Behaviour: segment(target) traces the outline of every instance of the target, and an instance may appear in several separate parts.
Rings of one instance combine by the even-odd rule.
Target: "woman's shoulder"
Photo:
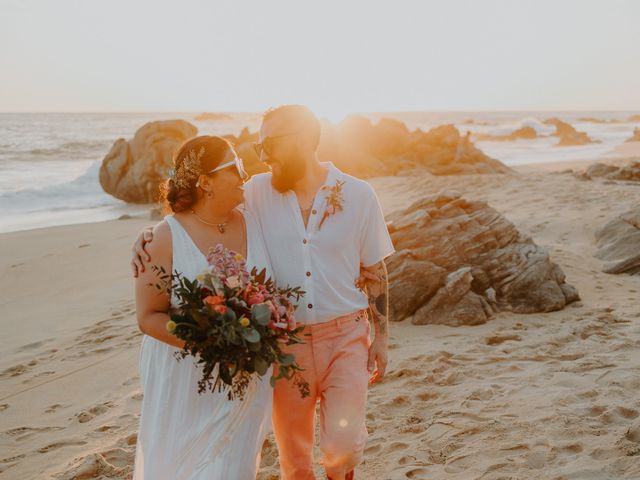
[[[153,234],[152,241],[148,243],[146,247],[150,254],[154,252],[161,253],[166,252],[170,252],[172,247],[172,232],[170,223],[176,220],[171,216],[167,216],[153,227]]]

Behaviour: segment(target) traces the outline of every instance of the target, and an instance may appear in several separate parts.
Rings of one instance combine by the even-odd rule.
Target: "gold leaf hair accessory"
[[[187,189],[194,185],[201,173],[201,165],[200,160],[206,151],[203,145],[197,153],[192,148],[188,153],[180,164],[173,173],[175,174],[172,177],[178,188]]]

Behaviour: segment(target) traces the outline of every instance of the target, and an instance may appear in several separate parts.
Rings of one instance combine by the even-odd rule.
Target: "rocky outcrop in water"
[[[536,130],[532,127],[526,126],[518,129],[507,135],[499,135],[479,134],[474,137],[479,141],[515,141],[521,139],[530,140],[538,137]]]
[[[414,324],[470,325],[484,323],[497,311],[506,310],[520,313],[543,312],[558,310],[579,298],[577,290],[566,282],[564,273],[559,266],[551,261],[547,251],[534,243],[531,238],[518,231],[512,223],[485,202],[468,200],[455,192],[441,192],[416,202],[408,208],[389,217],[389,229],[397,252],[388,261],[392,318],[398,322],[411,316]]]
[[[633,132],[633,136],[626,140],[626,142],[640,142],[640,128],[635,128]]]
[[[595,141],[590,138],[587,133],[578,131],[568,123],[556,118],[552,118],[544,121],[543,123],[549,125],[554,125],[556,128],[555,136],[559,137],[559,141],[558,146],[569,146],[582,145],[594,143],[600,143],[599,141]]]
[[[114,143],[110,151],[103,160],[98,178],[104,191],[123,201],[134,203],[150,203],[156,200],[158,196],[158,188],[161,182],[167,178],[169,171],[172,167],[172,160],[174,152],[183,142],[197,134],[197,128],[188,122],[181,120],[152,121],[139,128],[131,140],[119,139]]]
[[[195,120],[200,121],[228,121],[233,119],[233,117],[229,115],[224,113],[212,112],[204,112],[195,116]]]

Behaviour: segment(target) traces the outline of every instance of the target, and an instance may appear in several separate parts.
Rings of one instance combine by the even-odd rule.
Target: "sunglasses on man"
[[[273,145],[273,141],[282,138],[291,136],[300,133],[300,131],[296,131],[283,134],[265,137],[262,142],[254,142],[253,145],[254,150],[261,162],[262,160],[262,155],[263,151],[266,155],[270,155]]]

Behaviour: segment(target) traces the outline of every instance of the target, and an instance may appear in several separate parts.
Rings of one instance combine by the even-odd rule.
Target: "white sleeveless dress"
[[[178,361],[174,355],[179,349],[144,334],[139,359],[140,376],[144,394],[137,440],[133,480],[254,480],[259,466],[261,448],[265,437],[271,427],[272,388],[269,383],[271,371],[251,383],[244,400],[228,401],[227,392],[198,394],[197,383],[201,375],[201,369],[190,356]],[[206,269],[207,261],[185,230],[173,216],[164,217],[171,229],[173,248],[173,269],[183,273],[188,278],[194,278]],[[259,224],[249,212],[243,212],[247,231],[247,267],[267,268],[270,277],[271,271]],[[175,305],[176,299],[172,296],[171,303]]]

